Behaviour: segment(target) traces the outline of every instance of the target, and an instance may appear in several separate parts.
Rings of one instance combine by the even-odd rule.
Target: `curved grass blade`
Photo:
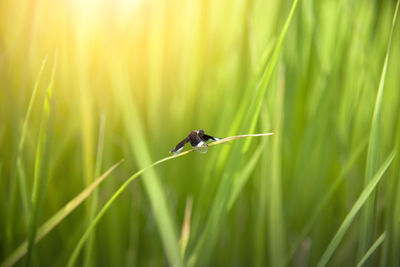
[[[28,122],[30,118],[32,110],[33,104],[35,100],[39,85],[43,71],[47,61],[47,56],[43,59],[41,67],[39,71],[38,77],[35,83],[29,103],[25,119],[24,120],[21,133],[21,138],[18,147],[17,164],[17,168],[21,170],[22,172],[22,162],[21,155],[23,147],[25,142],[28,125]],[[26,211],[29,211],[30,204],[30,200],[28,198],[28,192],[26,184],[26,182],[21,176],[19,181],[21,188],[21,196],[23,199],[23,204],[24,206]]]
[[[48,178],[48,171],[50,158],[51,134],[52,129],[49,126],[51,111],[51,98],[52,98],[56,67],[57,65],[57,51],[56,51],[54,64],[52,70],[50,82],[46,91],[45,100],[43,105],[42,116],[40,124],[37,148],[35,159],[35,164],[33,185],[32,194],[32,209],[29,220],[28,239],[28,246],[26,266],[30,266],[31,264],[37,230],[37,226],[42,208],[45,194],[46,194]]]
[[[102,208],[81,237],[72,254],[67,265],[69,267],[74,266],[76,262],[80,252],[83,246],[90,234],[95,228],[97,224],[106,212],[121,193],[126,189],[129,184],[144,172],[162,163],[188,154],[197,150],[193,149],[190,149],[179,154],[166,157],[157,161],[150,165],[138,171],[128,178],[119,188],[113,195],[106,203]],[[272,135],[274,133],[265,133],[261,134],[254,134],[234,136],[230,137],[224,138],[215,142],[208,144],[209,147],[228,142],[234,140],[242,138],[251,137]]]
[[[366,261],[375,251],[383,242],[384,241],[386,236],[386,232],[383,232],[379,237],[368,250],[364,256],[362,257],[360,261],[357,265],[357,267],[361,267]]]
[[[372,179],[373,173],[375,173],[378,168],[380,159],[379,158],[379,154],[381,146],[382,132],[381,126],[382,124],[381,119],[384,88],[390,53],[394,28],[396,21],[400,1],[397,1],[396,9],[393,16],[390,34],[386,52],[385,60],[383,66],[377,95],[374,110],[372,121],[368,151],[367,158],[366,172],[364,181],[364,185],[368,184]],[[376,201],[376,191],[367,202],[363,210],[360,227],[358,258],[361,258],[373,241],[375,230],[375,223],[376,217],[375,213]],[[371,265],[368,261],[367,265]]]
[[[357,200],[354,204],[334,236],[327,248],[323,254],[317,266],[319,267],[326,266],[329,260],[337,248],[343,237],[347,231],[359,211],[366,202],[371,194],[372,193],[383,176],[383,175],[393,160],[396,154],[394,149],[387,158],[385,162],[382,164],[380,168],[376,173],[371,180],[363,190]]]
[[[61,222],[85,200],[109,175],[112,171],[120,165],[123,159],[115,164],[110,168],[100,177],[87,187],[78,195],[70,201],[62,208],[55,214],[49,219],[38,229],[36,238],[34,243],[37,243]],[[26,254],[28,245],[27,239],[21,245],[10,254],[0,265],[2,267],[12,266],[13,265]]]
[[[47,55],[43,60],[36,80],[34,86],[22,127],[21,134],[18,146],[16,161],[16,167],[19,172],[18,178],[18,182],[20,190],[20,195],[25,216],[25,220],[26,219],[31,208],[31,204],[25,178],[20,174],[24,174],[23,169],[21,156],[25,141],[27,132],[28,124],[31,114],[34,101],[35,101],[39,85],[43,71],[47,61]],[[14,206],[15,200],[16,188],[15,176],[16,172],[14,171],[12,176],[10,180],[10,187],[9,206],[7,210],[7,220],[6,235],[8,239],[12,239],[13,220],[14,216],[13,214],[15,209]],[[8,240],[9,242],[12,240]]]

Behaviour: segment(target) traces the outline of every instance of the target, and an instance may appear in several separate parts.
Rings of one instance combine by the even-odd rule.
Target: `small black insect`
[[[202,153],[206,153],[208,149],[207,148],[207,144],[206,142],[211,140],[216,141],[220,140],[220,138],[210,136],[204,133],[204,130],[199,130],[195,131],[191,131],[188,136],[176,145],[170,152],[171,153],[179,153],[183,148],[187,142],[190,142],[191,146],[195,148],[198,151]]]

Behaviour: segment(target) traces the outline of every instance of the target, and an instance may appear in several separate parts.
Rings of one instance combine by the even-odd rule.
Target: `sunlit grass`
[[[0,266],[20,265],[33,266],[297,266],[398,266],[400,243],[400,159],[400,92],[400,38],[395,1],[350,1],[171,1],[21,1],[0,0]],[[194,153],[191,149],[177,155],[167,155],[179,139],[195,129],[204,129],[206,133],[220,138],[232,136],[210,144],[207,154]],[[272,136],[251,137],[264,132],[275,132]]]
[[[71,200],[55,214],[49,219],[37,230],[37,234],[35,237],[35,243],[38,242],[51,231],[55,227],[67,216],[79,206],[84,200],[90,196],[90,195],[99,185],[121,162],[114,165],[95,181],[86,188],[79,194]],[[28,247],[28,243],[29,242],[25,241],[17,248],[2,262],[2,266],[7,266],[15,264],[19,259],[27,253]]]

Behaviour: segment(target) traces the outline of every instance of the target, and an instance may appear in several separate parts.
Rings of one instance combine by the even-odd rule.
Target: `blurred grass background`
[[[65,266],[80,238],[99,210],[129,176],[161,158],[193,129],[205,129],[206,133],[219,137],[250,133],[275,132],[273,136],[235,141],[229,146],[210,147],[207,154],[194,153],[169,161],[150,170],[130,185],[105,214],[83,248],[76,264],[86,266],[165,266],[169,265],[206,266],[316,266],[328,249],[330,266],[355,266],[372,246],[366,266],[399,266],[400,232],[400,158],[386,160],[391,151],[399,153],[400,133],[400,28],[394,27],[387,72],[383,72],[396,1],[318,1],[304,0],[295,5],[290,1],[187,1],[93,0],[51,1],[0,1],[0,263],[4,261],[26,238],[30,243],[27,254],[16,265]],[[37,228],[120,159],[126,159],[95,192],[42,240],[33,247]],[[339,231],[343,238],[334,250],[327,247],[357,200],[384,162],[389,166],[377,178],[372,194],[346,231]],[[186,211],[192,211],[186,222],[190,226],[188,244],[178,243]]]

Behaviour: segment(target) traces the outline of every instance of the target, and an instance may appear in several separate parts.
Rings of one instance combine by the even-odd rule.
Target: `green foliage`
[[[0,266],[22,265],[39,266],[244,266],[344,266],[365,265],[398,266],[400,243],[400,125],[400,68],[400,38],[395,1],[260,1],[78,1],[5,1],[0,3]],[[176,156],[167,153],[192,129],[204,129],[206,133],[219,137],[274,132],[272,136],[224,139],[211,144],[206,155],[187,150]]]
[[[374,110],[370,134],[368,150],[364,183],[367,185],[372,179],[373,172],[377,171],[380,160],[380,148],[382,144],[382,135],[381,130],[382,126],[382,114],[383,96],[390,52],[391,48],[394,27],[396,22],[399,5],[400,1],[398,1],[393,17],[389,39],[384,63],[381,76],[377,95]],[[362,255],[366,252],[368,247],[371,245],[374,238],[376,221],[375,216],[376,197],[375,193],[366,203],[361,223],[359,247],[359,258],[361,259]],[[369,261],[365,264],[371,266],[373,262]]]
[[[332,240],[324,253],[321,258],[317,266],[321,267],[322,266],[326,266],[330,258],[337,248],[341,240],[363,204],[364,205],[368,199],[371,193],[374,190],[381,179],[384,173],[389,166],[395,156],[395,152],[393,151],[386,161],[372,178],[369,183],[368,183],[351,209]]]

